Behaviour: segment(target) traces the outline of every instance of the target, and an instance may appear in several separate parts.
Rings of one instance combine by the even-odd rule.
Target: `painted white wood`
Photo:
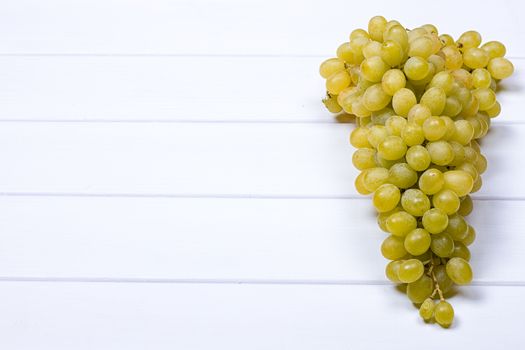
[[[146,123],[113,123],[109,124],[61,123],[2,123],[0,130],[0,162],[3,167],[0,177],[0,192],[31,194],[35,193],[122,194],[196,196],[259,196],[340,197],[357,196],[353,183],[357,172],[351,162],[353,147],[348,143],[349,125],[339,124],[278,124],[184,123],[180,124]],[[525,144],[525,125],[495,125],[482,143],[490,165],[483,178],[485,185],[477,195],[486,197],[523,198],[525,194],[525,182],[517,180],[525,177],[525,169],[520,162]]]
[[[520,16],[523,11],[523,3],[518,0],[510,0],[498,2],[470,2],[447,0],[422,4],[418,0],[395,2],[385,0],[363,3],[357,3],[341,0],[334,0],[327,3],[321,0],[254,1],[232,0],[184,0],[180,1],[160,0],[139,1],[119,0],[94,1],[90,0],[19,0],[3,2],[0,16],[0,53],[17,53],[164,54],[239,55],[326,55],[332,53],[340,43],[347,40],[351,30],[357,27],[366,27],[369,17],[382,14],[392,19],[397,19],[410,29],[429,22],[436,24],[441,31],[457,36],[467,30],[476,29],[488,40],[501,40],[507,45],[510,56],[525,56],[524,31]]]
[[[0,57],[0,120],[92,120],[103,121],[127,120],[134,121],[250,121],[331,122],[335,119],[320,102],[325,90],[324,81],[318,74],[318,67],[323,57],[104,57],[73,57],[69,56],[37,57]],[[515,75],[501,83],[498,97],[503,107],[502,113],[494,122],[524,122],[522,107],[525,103],[525,92],[522,87],[525,59],[513,59],[516,69]]]
[[[456,297],[451,299],[456,311],[456,324],[446,331],[435,325],[425,325],[406,297],[390,286],[232,285],[125,284],[61,283],[27,283],[2,283],[0,290],[2,315],[0,319],[0,326],[3,330],[0,345],[6,349],[109,349],[230,349],[235,350],[254,349],[259,350],[292,349],[318,350],[325,349],[402,349],[423,347],[429,350],[470,348],[474,345],[480,349],[508,348],[517,349],[521,347],[522,315],[525,310],[523,299],[524,287],[464,287]]]
[[[384,266],[386,262],[378,250],[385,235],[376,224],[374,212],[368,200],[288,199],[206,199],[168,198],[46,198],[36,197],[7,198],[0,198],[2,243],[0,247],[0,277],[59,278],[143,279],[257,281],[293,281],[361,283],[385,283]],[[525,210],[525,201],[476,201],[474,213],[467,219],[477,230],[477,240],[471,247],[476,283],[525,283],[525,238],[525,223],[518,219]]]

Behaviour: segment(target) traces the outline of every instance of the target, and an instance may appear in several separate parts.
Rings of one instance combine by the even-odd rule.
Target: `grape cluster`
[[[481,45],[481,35],[475,31],[466,31],[456,41],[448,34],[439,34],[435,26],[428,24],[411,30],[405,29],[397,20],[387,21],[383,16],[375,16],[368,22],[368,30],[356,29],[351,33],[349,42],[342,43],[337,50],[337,57],[328,59],[320,65],[320,75],[326,79],[327,95],[323,102],[329,111],[335,113],[343,112],[356,116],[356,127],[350,135],[350,143],[357,148],[352,159],[354,166],[361,171],[354,183],[359,194],[372,195],[373,204],[378,213],[377,221],[381,229],[389,234],[380,247],[382,255],[390,261],[386,267],[386,277],[393,282],[406,285],[406,293],[412,302],[420,305],[420,316],[427,321],[433,319],[442,326],[447,327],[453,322],[454,310],[444,297],[455,284],[462,285],[470,283],[473,277],[468,246],[475,240],[476,232],[464,218],[473,210],[470,194],[479,190],[482,184],[481,176],[487,167],[486,158],[481,154],[478,142],[489,130],[491,119],[499,115],[501,109],[495,94],[497,83],[514,72],[513,64],[505,57],[506,47],[498,41],[491,41]]]

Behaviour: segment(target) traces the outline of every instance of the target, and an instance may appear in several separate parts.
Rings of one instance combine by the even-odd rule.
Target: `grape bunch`
[[[505,57],[506,47],[498,41],[490,41],[481,45],[481,35],[475,31],[466,31],[455,41],[449,34],[440,34],[434,25],[428,24],[409,30],[394,20],[388,21],[380,15],[369,20],[368,31],[359,28],[352,32],[348,41],[338,47],[335,58],[326,59],[320,66],[320,75],[326,79],[326,97],[322,102],[331,113],[345,112],[356,117],[356,127],[350,135],[350,142],[356,149],[351,160],[360,173],[355,180],[356,190],[363,195],[371,195],[380,228],[388,234],[381,246],[381,254],[390,261],[386,266],[386,277],[394,283],[405,284],[408,298],[419,307],[420,316],[426,321],[433,320],[445,328],[453,323],[454,309],[444,298],[454,285],[464,285],[470,283],[473,277],[468,246],[474,241],[477,232],[463,218],[471,213],[473,206],[470,194],[479,190],[482,184],[481,174],[486,170],[488,160],[481,154],[478,140],[487,135],[492,119],[500,114],[501,108],[495,93],[498,82],[510,76],[514,70],[513,64]]]

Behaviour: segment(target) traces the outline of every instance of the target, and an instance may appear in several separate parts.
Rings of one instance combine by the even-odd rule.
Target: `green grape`
[[[432,163],[437,165],[444,166],[450,164],[454,159],[454,151],[451,145],[446,141],[436,141],[434,142],[428,142],[426,146],[427,149],[431,158]]]
[[[465,149],[462,145],[455,141],[450,141],[449,143],[452,148],[454,153],[454,157],[453,161],[448,165],[453,166],[457,166],[455,167],[462,166],[463,163],[464,165],[465,157]]]
[[[408,56],[411,57],[417,56],[421,57],[425,59],[429,57],[433,52],[433,41],[429,37],[421,36],[411,41],[409,45]]]
[[[501,106],[499,102],[497,100],[496,102],[493,107],[492,107],[485,111],[485,112],[490,118],[494,118],[498,116],[500,114],[501,110]]]
[[[464,120],[456,120],[455,123],[455,132],[451,139],[452,140],[457,142],[465,146],[466,145],[471,141],[474,135],[474,130],[472,126],[468,121]]]
[[[447,96],[445,106],[442,113],[445,115],[450,115],[448,116],[454,117],[461,113],[463,107],[458,98],[454,96]]]
[[[463,58],[461,53],[456,47],[452,45],[444,46],[441,50],[441,54],[442,56],[445,60],[445,65],[446,69],[451,70],[453,70],[461,68],[463,64]]]
[[[489,88],[479,88],[473,91],[474,95],[477,99],[479,103],[479,107],[478,107],[480,111],[485,111],[493,107],[496,102],[496,96],[494,91]]]
[[[423,216],[422,221],[423,227],[429,232],[433,234],[437,234],[444,231],[448,225],[448,217],[445,212],[440,209],[436,208],[432,208],[426,212]]]
[[[419,309],[419,313],[422,318],[426,321],[429,321],[434,316],[434,312],[435,306],[434,302],[431,298],[427,298],[421,305]]]
[[[396,207],[399,202],[401,197],[399,188],[391,184],[384,184],[380,186],[375,192],[373,196],[373,204],[378,212],[388,212],[392,210]]]
[[[368,191],[373,192],[380,186],[388,181],[389,173],[388,169],[383,168],[379,167],[374,167],[376,168],[371,168],[367,169],[364,175],[363,182],[364,186]]]
[[[345,66],[344,61],[339,58],[332,58],[325,60],[320,66],[319,71],[321,76],[326,79],[333,74],[344,70]]]
[[[358,56],[355,49],[351,44],[350,42],[345,42],[338,47],[336,53],[338,59],[342,61],[347,63],[352,64],[356,63]],[[343,68],[344,70],[344,66],[343,64]]]
[[[375,158],[376,162],[379,167],[383,167],[387,169],[389,169],[394,165],[403,160],[402,158],[399,160],[387,160],[383,158],[376,153],[376,157]]]
[[[453,286],[453,282],[449,277],[446,272],[446,270],[445,265],[438,265],[434,267],[433,272],[437,282],[440,287],[441,291],[445,294],[449,292],[452,288]]]
[[[391,69],[386,71],[382,78],[381,84],[383,89],[385,93],[392,96],[399,90],[405,87],[406,83],[406,78],[402,71],[398,69]]]
[[[421,255],[428,251],[430,247],[431,239],[430,234],[424,229],[420,228],[416,228],[410,232],[405,236],[404,246],[408,253],[413,254],[411,255],[417,256]]]
[[[471,197],[468,195],[466,195],[462,200],[461,199],[460,206],[457,212],[461,215],[463,216],[467,216],[472,212],[473,208],[473,203]]]
[[[486,171],[487,167],[487,160],[484,155],[480,154],[478,154],[478,156],[475,161],[474,164],[475,167],[478,172],[478,174],[482,174]]]
[[[432,195],[438,192],[443,188],[444,184],[444,175],[440,170],[432,168],[433,169],[429,169],[422,173],[419,179],[419,187],[424,193],[428,195]]]
[[[402,189],[411,188],[417,181],[417,174],[408,164],[404,163],[397,163],[390,166],[389,173],[388,182]]]
[[[411,283],[417,280],[423,275],[424,271],[424,266],[422,262],[416,259],[408,259],[403,262],[400,266],[398,272],[398,277],[401,282],[406,283]]]
[[[366,169],[360,173],[356,178],[354,184],[356,189],[358,193],[363,195],[367,195],[373,192],[367,189],[364,182],[364,178],[367,173],[369,169]]]
[[[459,38],[457,41],[458,44],[463,50],[471,48],[475,48],[479,46],[481,42],[481,35],[476,31],[471,31],[464,32]]]
[[[424,122],[427,118],[431,116],[431,114],[430,109],[426,106],[420,104],[416,104],[410,109],[408,114],[407,119],[409,123],[414,123],[419,125],[422,126]]]
[[[398,115],[406,117],[411,108],[416,105],[417,101],[416,97],[413,91],[407,88],[402,88],[397,90],[393,96],[392,101],[392,106],[394,110]]]
[[[426,170],[429,166],[431,161],[430,155],[425,147],[420,145],[416,145],[411,147],[407,150],[406,156],[406,160],[409,166],[413,169],[417,171],[422,171]]]
[[[470,251],[466,245],[460,241],[455,241],[454,244],[454,250],[451,256],[452,257],[458,257],[464,259],[465,261],[469,261],[471,256]],[[405,243],[405,247],[406,249],[406,245]]]
[[[514,72],[514,67],[512,63],[508,59],[501,57],[497,57],[490,60],[488,64],[487,69],[490,73],[493,78],[499,80],[507,78]]]
[[[446,101],[446,93],[442,88],[438,87],[431,87],[424,93],[420,100],[420,104],[427,106],[430,110],[433,115],[440,115],[445,107]]]
[[[462,216],[458,214],[454,214],[449,216],[448,225],[445,231],[455,240],[461,240],[465,238],[468,233],[468,224]]]
[[[358,127],[354,129],[353,129],[350,135],[350,142],[353,147],[358,148],[370,148],[373,146],[368,142],[369,129],[365,127]],[[386,129],[385,132],[386,134]]]
[[[454,311],[450,303],[446,302],[447,301],[442,300],[435,306],[434,313],[434,317],[437,323],[444,327],[448,327],[452,324],[454,316]]]
[[[387,107],[383,109],[378,111],[374,111],[371,116],[371,122],[376,125],[380,125],[383,126],[390,117],[395,115],[394,111],[391,108]],[[388,131],[387,129],[387,133],[388,135]]]
[[[334,98],[333,96],[329,96],[325,98],[322,101],[326,108],[332,113],[338,113],[342,111],[342,108],[337,101],[337,98]]]
[[[490,58],[503,57],[506,53],[506,49],[504,45],[500,42],[496,41],[489,41],[482,45],[481,48],[482,49],[486,51]]]
[[[388,137],[388,133],[385,126],[381,125],[373,125],[375,126],[370,127],[368,132],[367,135],[367,140],[370,145],[375,148],[377,148],[380,143]]]
[[[440,257],[444,258],[451,256],[454,250],[454,240],[446,233],[436,233],[431,236],[431,243],[430,247],[433,253]],[[449,276],[450,278],[450,273]]]
[[[403,26],[399,25],[393,25],[388,28],[383,34],[383,38],[386,42],[386,40],[390,40],[398,42],[402,47],[405,51],[408,47],[408,36],[407,32]]]
[[[361,73],[363,78],[370,82],[376,83],[380,82],[382,77],[386,71],[391,68],[379,57],[375,56],[364,60],[361,64]]]
[[[370,148],[358,148],[354,153],[352,159],[353,164],[358,170],[362,170],[374,167],[376,167],[375,157],[376,151]]]
[[[401,197],[401,203],[404,210],[410,214],[417,217],[421,216],[430,209],[430,200],[421,190],[417,189],[407,189]]]
[[[382,16],[376,16],[371,18],[368,24],[368,31],[371,39],[374,40],[381,42],[383,41],[383,34],[386,28],[387,22],[387,20]]]
[[[473,227],[469,225],[467,234],[465,238],[461,241],[463,243],[467,246],[471,245],[474,241],[476,237],[476,233],[474,228]]]
[[[371,40],[364,46],[362,52],[365,58],[369,58],[375,56],[379,56],[381,55],[381,51],[382,45],[379,41]]]
[[[472,270],[469,264],[465,259],[458,257],[453,257],[447,262],[446,266],[446,270],[447,274],[451,279],[455,283],[459,285],[469,284],[472,280],[473,276]]]
[[[421,126],[413,122],[408,122],[402,130],[400,135],[405,143],[409,146],[421,145],[425,140],[425,136],[423,130]]]
[[[388,212],[378,213],[377,218],[377,222],[380,227],[384,232],[388,232],[388,230],[386,226],[386,221],[390,215],[391,215],[396,212],[398,212],[402,210],[403,209],[399,206]]]
[[[391,261],[386,265],[385,272],[386,277],[391,281],[395,283],[401,283],[398,274],[400,267],[404,261],[405,260],[393,260],[395,261]]]
[[[437,73],[441,72],[445,70],[445,60],[441,56],[434,54],[429,57],[428,60],[429,63],[434,66],[434,72]]]
[[[387,259],[392,260],[398,260],[405,256],[407,252],[404,247],[403,238],[398,236],[390,235],[383,242],[381,246],[381,252],[383,256]]]
[[[428,86],[430,88],[435,87],[440,88],[447,94],[452,90],[454,81],[454,78],[450,72],[446,71],[442,71],[436,74],[435,74]]]
[[[472,78],[473,86],[476,88],[489,88],[491,84],[492,79],[490,74],[489,71],[483,68],[477,68],[479,69],[475,69],[472,73]]]
[[[404,211],[400,211],[395,213],[394,213],[389,216],[386,221],[386,226],[388,231],[393,235],[399,237],[403,237],[407,235],[410,231],[414,230],[417,226],[417,222],[415,218],[411,215]]]
[[[472,177],[474,182],[477,181],[477,180],[479,176],[478,172],[476,168],[473,164],[468,162],[465,162],[455,167],[455,170],[461,170],[467,172]]]
[[[410,57],[405,63],[403,70],[408,79],[417,81],[423,79],[427,76],[430,71],[430,66],[428,62],[424,59],[420,57]]]
[[[440,41],[442,42],[443,46],[454,45],[455,43],[454,39],[449,35],[447,34],[443,34],[439,36]]]
[[[391,67],[399,66],[402,62],[404,58],[405,54],[403,47],[396,41],[392,40],[388,40],[383,43],[381,48],[380,55],[384,62]]]
[[[398,136],[388,136],[379,144],[377,149],[378,155],[387,160],[395,160],[399,159],[404,156],[407,150],[407,146],[404,142],[402,138]]]
[[[434,207],[443,210],[447,215],[451,215],[455,213],[459,210],[460,206],[460,200],[456,193],[451,190],[447,189],[443,189],[432,196],[432,203]]]
[[[339,94],[342,90],[348,87],[351,83],[351,79],[349,74],[344,70],[333,74],[326,80],[326,88],[329,93],[335,95]]]
[[[400,116],[397,116],[393,115],[387,119],[385,123],[385,126],[389,135],[397,136],[401,136],[402,132],[405,128],[407,123],[406,119]]]
[[[469,194],[473,187],[474,182],[472,176],[468,173],[462,170],[451,170],[447,171],[443,174],[444,178],[444,188],[454,191],[457,195],[461,197]]]
[[[385,108],[389,104],[392,97],[384,92],[382,87],[380,83],[371,86],[367,88],[363,95],[363,103],[366,109],[373,112],[381,110]]]
[[[447,131],[447,127],[444,120],[442,118],[435,116],[431,116],[425,120],[422,127],[424,134],[425,138],[430,141],[436,141],[440,139],[444,136]]]
[[[480,48],[470,48],[465,50],[463,56],[463,61],[464,65],[472,69],[481,68],[485,67],[489,61],[489,57],[488,53],[484,50]]]
[[[418,304],[424,302],[425,299],[429,298],[432,293],[434,288],[434,284],[432,279],[426,275],[424,273],[418,280],[407,285],[407,295],[412,302]]]
[[[370,37],[367,31],[359,28],[352,31],[350,35],[350,40],[352,40],[359,37],[363,37],[369,39],[370,39]]]

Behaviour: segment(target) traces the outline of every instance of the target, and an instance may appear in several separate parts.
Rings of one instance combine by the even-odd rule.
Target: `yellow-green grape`
[[[378,166],[381,167],[388,169],[389,169],[400,161],[402,161],[402,159],[398,160],[387,160],[383,158],[376,153],[376,155],[375,159]]]
[[[353,30],[350,35],[350,40],[352,40],[359,37],[363,37],[369,39],[370,39],[370,37],[367,31],[363,29],[359,28],[354,30]]]
[[[400,266],[398,272],[398,277],[401,282],[406,283],[411,283],[417,280],[423,275],[424,271],[424,266],[420,260],[414,259],[408,259],[403,262]]]
[[[430,71],[430,67],[428,62],[424,59],[420,57],[410,57],[405,63],[403,70],[408,79],[415,80],[420,80],[426,77]]]
[[[478,157],[478,151],[471,146],[466,146],[464,147],[465,155],[465,161],[472,163],[475,163]]]
[[[461,68],[463,64],[463,58],[461,53],[455,46],[449,45],[447,46],[446,46],[441,49],[440,54],[445,60],[445,65],[446,69],[451,70],[453,70]]]
[[[400,278],[399,280],[398,274],[400,267],[403,262],[403,260],[393,260],[395,261],[391,261],[386,265],[385,272],[386,277],[391,281],[395,283],[401,283]]]
[[[446,95],[443,89],[439,87],[431,87],[424,93],[420,100],[420,104],[427,106],[430,110],[433,115],[440,115],[445,107],[446,101]]]
[[[473,203],[471,197],[468,195],[461,200],[460,206],[457,213],[463,216],[467,216],[472,212],[473,208]]]
[[[392,210],[396,207],[400,200],[401,196],[399,188],[397,186],[390,184],[383,184],[374,192],[373,199],[373,204],[378,212],[388,212]]]
[[[417,222],[415,218],[411,215],[404,211],[400,211],[395,213],[394,213],[389,216],[386,221],[386,226],[388,231],[393,235],[397,237],[403,237],[407,235],[410,231],[414,230],[417,226]]]
[[[487,42],[481,46],[481,49],[485,50],[491,59],[497,57],[503,57],[506,53],[506,49],[504,45],[501,42],[497,41],[490,41],[488,42]]]
[[[479,174],[483,174],[486,171],[487,167],[487,160],[484,155],[480,154],[478,154],[478,156],[475,161],[474,164]]]
[[[326,88],[329,93],[335,95],[339,94],[342,90],[346,88],[350,85],[351,81],[350,75],[344,70],[333,74],[326,80]]]
[[[434,234],[438,234],[444,231],[448,225],[448,217],[446,213],[442,210],[437,208],[432,208],[426,212],[423,216],[422,221],[423,227],[430,233]]]
[[[475,229],[471,226],[469,224],[468,232],[466,236],[461,242],[468,246],[470,245],[475,241],[476,235]]]
[[[442,42],[443,46],[454,45],[455,43],[453,37],[447,34],[441,34],[439,37],[440,41]]]
[[[416,97],[413,91],[407,88],[401,88],[393,94],[392,102],[392,106],[397,115],[405,117],[409,114],[408,113],[413,106],[416,105],[417,101]]]
[[[469,89],[463,86],[463,84],[456,82],[454,82],[454,86],[452,92],[451,90],[451,95],[456,97],[461,104],[463,108],[467,108],[469,105],[471,101],[472,97],[472,95]]]
[[[460,241],[455,241],[454,246],[454,250],[451,256],[452,257],[458,257],[464,259],[465,261],[469,261],[471,256],[470,251],[466,245]]]
[[[337,99],[332,96],[325,97],[322,101],[326,108],[332,113],[338,113],[342,111],[342,107],[338,104]]]
[[[393,236],[395,235],[389,235],[383,242],[381,246],[381,252],[383,256],[387,259],[392,260],[398,260],[405,256],[407,252],[404,247],[403,241],[404,241],[403,237]]]
[[[409,123],[414,123],[419,125],[422,126],[424,122],[427,118],[431,116],[431,114],[430,109],[426,106],[419,104],[415,104],[410,110],[408,114],[407,119]]]
[[[385,93],[392,96],[399,90],[405,87],[406,83],[406,78],[402,71],[398,69],[391,69],[386,71],[382,78],[382,87]]]
[[[358,148],[354,153],[352,159],[353,164],[358,170],[362,170],[370,168],[376,167],[375,157],[376,151],[370,148]]]
[[[424,171],[429,167],[431,160],[430,156],[426,148],[420,145],[416,145],[411,147],[407,151],[406,156],[406,160],[409,166],[413,169],[417,171]]]
[[[479,109],[479,102],[476,97],[472,94],[470,100],[467,105],[463,107],[462,111],[460,114],[461,117],[470,117],[475,116]],[[477,133],[476,132],[476,128],[474,124],[473,126],[475,130],[474,137],[476,138]],[[464,118],[467,119],[468,121],[468,118]]]
[[[391,115],[387,120],[386,119],[385,126],[389,135],[397,136],[401,136],[402,131],[405,129],[407,123],[406,119],[400,116]]]
[[[380,82],[383,75],[390,67],[378,56],[374,56],[364,60],[361,64],[361,73],[363,77],[368,81],[378,83],[376,82]]]
[[[337,101],[341,107],[345,107],[342,105],[348,104],[348,101],[355,99],[359,96],[360,93],[358,88],[355,86],[349,86],[340,92],[337,96]]]
[[[374,111],[371,116],[371,122],[376,125],[385,125],[387,120],[391,117],[395,115],[394,110],[389,107],[387,107],[379,111]]]
[[[466,172],[462,170],[451,170],[447,171],[443,174],[444,178],[444,188],[454,191],[457,195],[461,197],[469,194],[472,189],[474,182],[471,175]]]
[[[388,137],[388,133],[385,126],[383,125],[375,125],[371,127],[370,127],[367,135],[367,139],[370,145],[375,148]]]
[[[454,78],[456,82],[460,82],[463,86],[469,89],[471,89],[473,84],[473,79],[471,73],[465,69],[457,69],[451,72],[451,73]]]
[[[365,127],[358,127],[354,129],[353,129],[350,135],[350,144],[356,148],[370,148],[373,146],[368,142],[369,129]]]
[[[407,150],[407,146],[404,142],[402,138],[398,136],[388,136],[377,146],[378,155],[387,160],[395,160],[399,159],[404,156]]]
[[[403,209],[399,206],[388,212],[380,213],[378,213],[377,218],[377,222],[380,227],[384,232],[388,232],[388,230],[386,226],[386,221],[390,215],[391,215],[402,210]]]
[[[421,145],[425,141],[425,137],[422,126],[419,125],[413,122],[408,122],[402,130],[401,132],[401,136],[404,142],[409,146]]]
[[[426,146],[431,158],[432,162],[437,165],[444,166],[449,164],[453,161],[454,157],[454,152],[452,146],[446,141],[436,141],[434,142],[428,142]]]
[[[477,31],[473,31],[472,30],[465,32],[457,39],[458,46],[464,50],[466,49],[478,47],[480,45],[481,41],[481,36]]]
[[[338,58],[330,58],[321,63],[319,70],[321,76],[326,79],[333,74],[344,70],[345,66],[344,61]]]
[[[418,182],[419,187],[424,193],[428,195],[432,195],[438,192],[443,188],[444,184],[444,177],[443,173],[439,170],[434,168],[431,168],[422,173],[419,179],[419,184]]]
[[[469,284],[472,280],[473,276],[472,270],[469,263],[464,259],[457,257],[453,257],[447,262],[446,266],[446,270],[447,274],[456,284],[461,285]]]
[[[435,304],[434,303],[433,299],[429,298],[427,298],[421,305],[419,309],[419,313],[421,317],[422,318],[426,321],[427,321],[431,320],[434,315]]]
[[[497,117],[500,114],[501,110],[501,106],[497,100],[496,102],[493,107],[492,107],[485,111],[486,114],[491,118]]]
[[[365,58],[367,58],[375,56],[380,56],[381,54],[382,49],[382,45],[379,41],[371,40],[364,46],[362,52]]]
[[[348,63],[353,64],[357,62],[356,51],[354,47],[353,48],[350,42],[345,42],[338,47],[336,53],[337,57],[344,62]]]
[[[447,302],[443,300],[439,301],[434,310],[434,317],[437,323],[443,327],[448,327],[452,324],[454,316],[454,311],[450,303]]]
[[[454,250],[454,242],[452,238],[446,233],[441,233],[433,234],[431,237],[431,249],[433,253],[442,258],[451,256]]]
[[[444,265],[438,265],[434,267],[433,272],[434,275],[440,288],[443,293],[446,293],[450,291],[453,285],[453,281],[449,278],[446,272],[446,269]]]
[[[407,189],[401,197],[401,204],[404,210],[410,214],[417,217],[422,216],[426,211],[430,209],[430,200],[421,190],[417,189]]]
[[[478,177],[476,181],[474,181],[473,186],[471,190],[471,193],[474,193],[480,190],[482,186],[482,177]]]
[[[409,41],[410,42],[419,37],[426,35],[427,33],[426,29],[418,27],[408,31],[408,35]]]
[[[514,72],[514,67],[512,63],[508,59],[501,57],[497,57],[490,60],[488,64],[487,68],[493,78],[499,80],[507,78]]]
[[[445,70],[445,60],[441,56],[434,54],[435,55],[431,55],[428,59],[428,62],[432,65],[433,65],[435,69],[434,70],[436,74]]]
[[[495,92],[488,88],[479,88],[475,90],[474,89],[473,93],[476,97],[479,103],[479,110],[481,111],[485,111],[493,107],[496,102],[496,97]]]
[[[385,27],[385,32],[388,32],[389,29],[394,26],[401,26],[400,22],[399,22],[395,20],[391,20],[389,21],[388,21]],[[385,38],[384,40],[386,40]]]
[[[383,16],[376,16],[371,18],[368,24],[368,30],[371,39],[381,42],[383,41],[383,33],[386,29],[387,21]]]
[[[471,163],[467,162],[464,162],[459,165],[455,167],[455,170],[462,170],[470,174],[473,179],[474,182],[476,182],[479,176],[478,172],[475,166]]]
[[[455,141],[463,145],[467,145],[473,138],[474,134],[474,129],[470,123],[468,121],[464,120],[457,120],[453,123],[455,123],[455,132],[452,137],[451,140]]]
[[[389,104],[392,97],[384,92],[382,86],[379,82],[378,84],[373,85],[366,89],[365,93],[363,95],[363,102],[365,107],[370,111],[378,111],[384,108]]]
[[[355,187],[359,194],[363,195],[367,195],[373,192],[367,189],[364,182],[364,178],[369,169],[366,169],[360,173],[356,178],[354,182]]]
[[[430,141],[436,141],[440,139],[444,136],[447,131],[447,127],[444,120],[439,117],[435,116],[431,116],[425,120],[422,126],[425,138]]]
[[[399,25],[392,25],[394,26],[389,26],[389,28],[384,32],[383,37],[384,40],[390,40],[398,42],[402,47],[405,51],[408,47],[408,35],[406,30],[403,26]]]
[[[448,227],[447,225],[446,231],[453,239],[459,241],[464,239],[468,233],[468,224],[462,216],[458,214],[454,214],[449,216]]]
[[[407,234],[404,241],[404,246],[408,253],[413,254],[411,255],[417,256],[421,255],[428,251],[431,243],[431,238],[429,233],[424,229],[420,228],[416,228]]]
[[[487,70],[483,68],[477,68],[479,69],[475,69],[472,73],[472,82],[474,87],[477,88],[488,88],[490,87],[492,78],[488,70]]]
[[[363,180],[363,183],[366,189],[371,192],[374,192],[378,187],[387,182],[389,175],[389,170],[381,167],[376,167],[374,168],[366,169]]]
[[[459,101],[457,97],[453,96],[447,96],[445,106],[442,113],[449,116],[454,117],[458,115],[462,110],[462,105]]]
[[[459,166],[465,163],[465,149],[462,145],[455,141],[450,141],[449,143],[453,150],[454,154],[454,158],[452,162],[448,165],[455,166]],[[455,128],[455,124],[452,123]],[[447,117],[442,117],[445,118],[449,118]],[[455,132],[455,130],[452,131]]]
[[[480,48],[471,48],[464,51],[463,57],[463,61],[464,65],[472,69],[481,68],[485,67],[488,63],[489,57],[488,53]]]
[[[412,302],[417,304],[422,303],[426,299],[432,294],[434,288],[434,284],[432,279],[428,275],[423,274],[418,280],[407,285],[407,295]]]
[[[396,163],[391,166],[388,171],[389,175],[388,182],[402,189],[411,188],[417,181],[418,177],[417,172],[413,169],[406,163]]]
[[[451,190],[447,189],[443,189],[432,196],[432,202],[433,206],[444,211],[447,215],[451,215],[455,213],[459,210],[460,206],[460,200],[456,193]]]
[[[359,118],[368,117],[371,115],[371,111],[370,111],[364,106],[362,97],[358,97],[355,101],[352,102],[350,109],[354,115],[355,115]]]
[[[408,56],[411,57],[417,56],[421,57],[425,59],[429,57],[433,52],[433,46],[434,48],[433,42],[430,38],[425,36],[421,36],[411,41],[409,45]]]
[[[388,40],[383,43],[381,48],[380,55],[384,62],[391,67],[399,66],[402,62],[404,58],[405,54],[403,47],[397,42],[393,40]]]
[[[447,94],[452,90],[454,81],[454,78],[450,72],[446,71],[442,71],[436,74],[435,74],[428,86],[429,88],[436,87],[440,88]]]

